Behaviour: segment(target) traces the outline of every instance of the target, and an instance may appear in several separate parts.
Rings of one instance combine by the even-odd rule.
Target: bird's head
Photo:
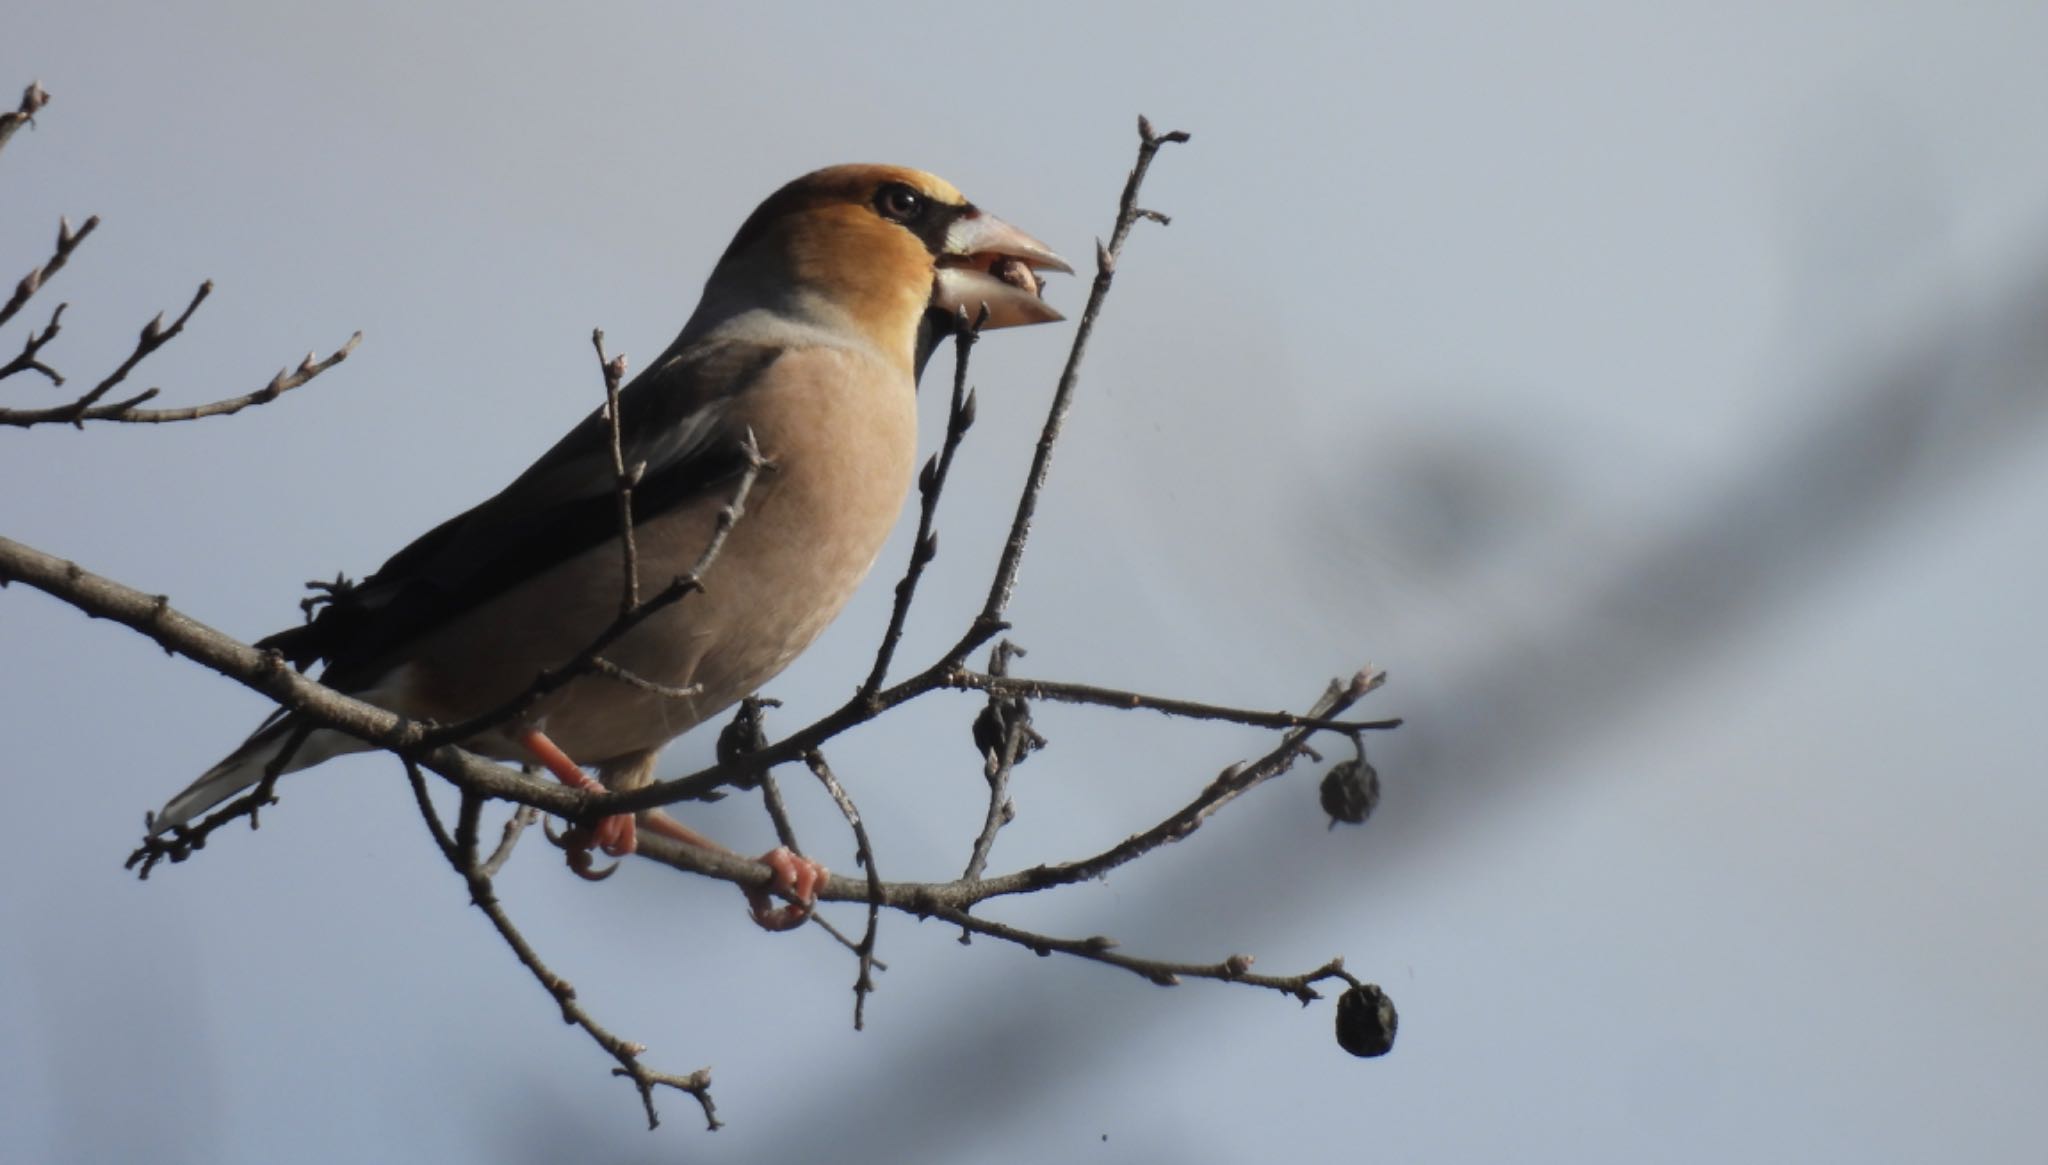
[[[972,204],[954,186],[927,172],[885,165],[842,165],[819,170],[790,182],[763,202],[743,224],[712,273],[695,324],[708,325],[751,308],[767,308],[780,316],[830,328],[855,328],[880,350],[919,360],[936,322],[943,329],[959,310],[973,318],[986,303],[990,328],[1056,321],[1064,318],[1040,297],[1039,270],[1070,272],[1072,268],[1042,243]]]

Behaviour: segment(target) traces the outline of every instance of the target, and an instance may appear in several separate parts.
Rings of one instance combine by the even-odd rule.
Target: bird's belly
[[[612,675],[586,675],[537,708],[536,723],[570,755],[587,764],[657,748],[759,688],[793,661],[837,615],[867,573],[896,515],[844,515],[829,523],[793,521],[780,512],[791,499],[776,483],[758,486],[745,515],[703,577],[704,590],[686,594],[604,652],[604,659],[626,673],[671,691],[656,691]],[[642,543],[667,541],[688,551],[672,555],[654,553],[641,572],[643,598],[650,597],[694,567],[711,532],[688,522],[666,531],[653,522],[642,529]],[[767,539],[742,537],[742,528],[758,519],[760,528],[790,539],[785,545],[764,545]],[[609,608],[586,624],[602,627],[616,611],[616,585]]]
[[[767,435],[760,444],[775,465],[761,473],[716,558],[702,574],[702,590],[686,594],[601,652],[607,662],[650,684],[680,691],[657,691],[608,674],[586,674],[538,702],[520,723],[538,727],[577,762],[590,765],[651,751],[736,702],[779,673],[835,618],[871,566],[902,508],[915,458],[913,410],[908,440],[851,443],[802,457],[780,453]],[[533,683],[532,659],[567,662],[592,643],[619,613],[624,561],[616,541],[609,541],[488,603],[433,636],[412,659],[414,689],[428,694],[429,714],[444,720],[478,714],[511,699]],[[635,524],[642,601],[694,570],[715,534],[718,513],[732,497],[731,487],[720,487],[711,501],[685,505]],[[477,751],[509,760],[528,759],[505,728],[470,741]]]

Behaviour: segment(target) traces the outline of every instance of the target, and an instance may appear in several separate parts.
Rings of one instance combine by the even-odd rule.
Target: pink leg
[[[816,901],[816,889],[830,876],[825,866],[779,846],[758,858],[776,875],[770,890],[791,900],[778,906],[768,890],[749,888],[745,891],[754,921],[765,930],[782,931],[793,929],[809,919]],[[724,854],[735,854],[729,848],[686,826],[660,810],[652,810],[644,814],[642,823],[648,830],[684,844]]]
[[[628,813],[604,818],[587,828],[572,829],[564,836],[569,839],[570,863],[579,875],[595,880],[608,876],[610,869],[600,873],[591,873],[587,850],[594,845],[613,857],[634,853],[637,843],[634,817]],[[557,779],[569,787],[589,791],[604,791],[604,786],[586,773],[539,729],[527,728],[518,735],[518,742]]]

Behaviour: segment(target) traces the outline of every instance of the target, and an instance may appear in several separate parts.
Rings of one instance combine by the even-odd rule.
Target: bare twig
[[[1334,978],[1354,983],[1340,956],[1311,971],[1288,977],[1251,974],[1252,955],[1233,955],[1212,965],[1148,959],[1120,953],[1114,940],[1100,935],[1082,939],[1066,939],[1040,934],[953,909],[937,909],[931,916],[958,925],[965,930],[1023,946],[1042,956],[1058,952],[1122,968],[1161,986],[1177,986],[1183,978],[1198,978],[1265,988],[1289,995],[1305,1005],[1322,996],[1312,988],[1315,983]]]
[[[1172,985],[1185,976],[1278,990],[1305,1003],[1319,997],[1312,984],[1332,977],[1353,981],[1338,959],[1298,976],[1265,976],[1250,973],[1251,957],[1238,955],[1210,965],[1150,959],[1118,952],[1114,940],[1103,937],[1064,940],[970,914],[967,908],[984,897],[983,890],[1011,878],[970,885],[964,881],[938,884],[881,882],[878,886],[835,875],[818,893],[821,900],[875,903],[921,917],[936,918],[976,934],[1021,946],[1038,954],[1064,953],[1123,968],[1162,985]],[[770,878],[758,864],[734,855],[718,854],[660,837],[643,838],[642,854],[677,869],[765,887]]]
[[[128,399],[99,405],[91,404],[140,358],[131,355],[124,367],[100,386],[69,404],[43,409],[0,409],[0,424],[25,428],[52,422],[80,426],[89,421],[155,424],[188,421],[237,413],[249,407],[269,403],[293,388],[297,389],[347,358],[362,340],[359,331],[325,359],[316,359],[310,352],[294,371],[280,370],[264,387],[243,395],[183,408],[146,409],[137,407],[159,395],[155,387]],[[138,341],[138,350],[158,347],[182,326],[190,307],[171,329],[161,332],[156,342]]]
[[[718,735],[717,752],[721,761],[739,762],[766,744],[763,709],[780,706],[780,701],[756,696],[743,698],[733,719]],[[746,782],[759,787],[764,807],[781,846],[799,854],[802,850],[777,783],[771,771],[763,767]],[[808,919],[851,952],[859,953],[859,944],[814,911]],[[886,970],[886,965],[869,954],[869,960],[877,969]]]
[[[1164,222],[1164,217],[1141,211],[1137,203],[1138,192],[1157,152],[1166,144],[1187,142],[1189,134],[1177,131],[1157,135],[1147,119],[1139,117],[1140,146],[1137,160],[1126,181],[1108,246],[1098,243],[1097,270],[1086,306],[1078,321],[1068,359],[1063,368],[1015,515],[984,606],[968,636],[953,651],[958,659],[1003,629],[1002,621],[1012,594],[1038,500],[1047,479],[1053,449],[1069,412],[1087,344],[1099,317],[1125,243],[1135,222],[1142,217]]]
[[[1306,751],[1307,738],[1318,730],[1306,727],[1287,734],[1277,746],[1251,764],[1230,766],[1187,804],[1156,825],[1096,854],[1066,863],[1033,866],[1000,875],[947,882],[882,882],[881,905],[924,916],[942,909],[965,910],[989,899],[1093,880],[1151,850],[1189,836],[1214,813],[1252,788],[1285,773]],[[766,887],[772,877],[760,863],[678,844],[660,837],[642,837],[640,853],[675,869],[716,877],[743,887]],[[1333,681],[1311,711],[1316,719],[1336,716],[1379,685],[1383,673],[1361,672],[1347,682]],[[834,874],[817,889],[820,901],[869,902],[874,888],[865,880]]]
[[[140,633],[170,653],[183,655],[260,693],[319,727],[334,729],[398,754],[415,758],[423,767],[478,795],[525,803],[558,816],[577,817],[589,796],[552,782],[536,780],[453,747],[433,744],[424,725],[326,687],[290,667],[279,653],[256,649],[173,608],[163,596],[148,594],[16,541],[0,535],[0,586],[19,581],[57,598],[90,616],[112,620]]]
[[[136,366],[179,334],[197,309],[211,294],[213,287],[211,279],[202,282],[184,310],[168,327],[164,326],[161,311],[144,325],[130,354],[92,389],[71,404],[73,424],[77,424],[84,413],[121,383]],[[155,394],[152,390],[142,396],[123,403],[133,406]]]
[[[1391,730],[1402,725],[1399,718],[1364,721],[1337,720],[1279,712],[1269,712],[1160,697],[1098,686],[957,670],[944,677],[942,686],[988,693],[1118,709],[1142,709],[1185,718],[1226,722],[1261,728],[1278,729],[1307,728],[1344,733]]]
[[[5,304],[0,306],[0,326],[4,326],[67,262],[72,253],[100,224],[99,216],[93,215],[74,231],[68,218],[61,218],[56,245],[49,259],[22,278]]]
[[[642,677],[601,656],[596,656],[589,661],[589,667],[592,672],[618,681],[632,687],[670,699],[690,699],[702,693],[702,685],[696,684],[679,686],[661,684]]]
[[[971,847],[969,860],[961,878],[969,882],[981,878],[998,831],[1013,819],[1015,810],[1009,795],[1009,781],[1013,769],[1028,748],[1042,747],[1044,741],[1031,726],[1027,702],[1022,696],[1001,696],[991,691],[988,705],[975,723],[977,743],[984,746],[984,774],[989,786],[988,806],[982,826]],[[1005,676],[1010,658],[1025,652],[1005,638],[992,649],[988,666],[991,677]]]
[[[438,812],[433,805],[429,788],[419,765],[409,758],[403,758],[403,764],[421,816],[437,846],[448,861],[459,866],[461,859],[459,848],[445,828]]]
[[[482,871],[486,877],[495,877],[511,857],[520,838],[526,829],[540,819],[539,811],[528,805],[519,805],[507,819],[502,829],[499,844],[490,856],[482,864]]]
[[[40,332],[32,329],[25,340],[22,352],[0,368],[0,381],[24,371],[40,372],[56,386],[61,386],[65,379],[57,370],[41,361],[38,355],[41,349],[57,336],[61,329],[61,318],[68,305],[60,302],[53,311],[48,322]]]
[[[650,1070],[640,1059],[646,1048],[621,1038],[595,1021],[577,1000],[574,985],[551,969],[510,919],[496,895],[494,885],[478,855],[477,825],[483,798],[465,790],[451,849],[451,862],[468,883],[473,903],[483,912],[518,959],[558,1004],[564,1021],[577,1026],[618,1063],[612,1073],[632,1080],[641,1098],[650,1130],[661,1123],[653,1096],[657,1087],[670,1087],[689,1094],[698,1101],[710,1131],[721,1127],[710,1092],[711,1070],[704,1067],[684,1076]],[[421,808],[438,841],[447,836],[428,799],[421,797]]]
[[[884,886],[877,869],[871,844],[859,811],[820,753],[814,750],[805,755],[806,764],[825,787],[846,820],[856,840],[856,862],[865,870],[868,893],[867,923],[862,938],[854,949],[858,959],[858,972],[855,986],[856,1002],[854,1014],[854,1030],[864,1029],[864,1002],[874,989],[872,972],[876,964],[875,955],[880,911],[884,894]]]
[[[760,775],[759,786],[765,812],[769,817],[779,844],[793,852],[801,852],[801,848],[779,787],[772,773],[765,772]]]
[[[0,112],[0,149],[4,147],[13,134],[24,124],[32,124],[34,115],[51,101],[49,93],[40,86],[39,82],[32,81],[24,91],[16,110]]]
[[[491,796],[529,804],[564,817],[594,814],[593,799],[550,783],[533,780],[447,746],[424,752],[426,734],[419,725],[324,688],[289,668],[274,654],[255,651],[178,613],[158,597],[145,595],[0,537],[0,581],[25,581],[95,615],[115,619],[264,693],[318,725],[341,729],[409,757],[456,784],[472,802]],[[1060,942],[973,918],[964,911],[989,898],[1091,879],[1155,847],[1185,836],[1225,803],[1286,769],[1301,752],[1314,727],[1301,727],[1254,765],[1232,768],[1167,821],[1098,855],[1057,866],[1038,866],[993,878],[937,884],[880,882],[871,865],[867,879],[829,878],[819,892],[820,899],[880,905],[921,915],[939,915],[963,927],[1038,949]],[[760,863],[643,835],[642,852],[671,866],[717,877],[740,886],[765,889],[774,876]],[[1331,721],[1378,683],[1378,674],[1362,674],[1345,685],[1334,685],[1304,719]],[[478,901],[523,962],[554,993],[563,986],[519,937],[491,896]],[[633,1077],[645,1096],[657,1083],[681,1088],[707,1101],[708,1076],[668,1077],[623,1062],[619,1073]],[[616,1056],[634,1049],[583,1017],[588,1032]],[[1142,969],[1146,962],[1119,956],[1103,960]],[[1159,964],[1168,975],[1188,970],[1181,964]],[[745,759],[756,766],[765,762],[759,752]]]
[[[720,735],[718,747],[721,757],[742,756],[765,743],[761,725],[761,712],[764,707],[779,706],[779,701],[749,696],[742,701],[740,712]],[[793,852],[802,852],[778,785],[770,771],[762,770],[757,779],[764,806],[780,844]],[[845,934],[814,910],[808,921],[823,930],[850,952],[861,954],[860,943]],[[871,949],[865,957],[876,970],[886,970],[886,964],[874,957]]]
[[[604,333],[600,327],[592,331],[592,342],[600,363],[606,397],[605,413],[608,427],[609,447],[614,474],[622,557],[623,584],[619,610],[622,618],[640,604],[635,530],[631,495],[645,467],[637,464],[629,468],[624,462],[620,389],[626,370],[626,357],[607,358],[604,347]]]
[[[1316,729],[1300,728],[1288,733],[1277,747],[1249,765],[1230,765],[1189,803],[1159,823],[1094,856],[1058,866],[1040,866],[1026,872],[1027,880],[1037,886],[1092,880],[1160,846],[1187,838],[1218,810],[1256,786],[1285,773],[1306,750],[1306,740]],[[1308,719],[1325,719],[1354,703],[1384,683],[1384,672],[1365,671],[1355,674],[1347,685],[1333,682],[1311,710]]]
[[[203,847],[211,834],[235,820],[246,818],[252,831],[259,828],[261,809],[276,803],[275,785],[312,732],[311,725],[301,725],[288,736],[276,755],[266,764],[258,781],[244,794],[226,803],[197,823],[180,825],[165,833],[155,833],[153,815],[145,814],[146,837],[124,863],[124,869],[135,869],[139,879],[146,880],[155,866],[162,861],[181,862]]]
[[[1174,715],[1272,728],[1294,728],[1345,733],[1391,729],[1400,725],[1400,719],[1353,721],[1326,715],[1299,715],[1210,705],[1093,686],[991,676],[958,668],[950,659],[941,659],[921,673],[863,699],[858,696],[812,723],[750,754],[744,763],[730,758],[687,775],[654,783],[634,791],[601,795],[591,808],[593,813],[633,812],[705,797],[722,786],[743,780],[759,768],[800,759],[804,753],[899,706],[939,688],[999,692],[1114,708],[1142,708]]]
[[[904,630],[910,607],[924,568],[936,555],[937,541],[933,526],[939,497],[950,472],[958,446],[976,417],[975,397],[966,385],[970,352],[989,316],[986,302],[971,322],[962,307],[957,314],[955,337],[956,363],[946,431],[941,448],[920,473],[920,514],[909,563],[897,586],[891,615],[871,671],[859,690],[862,698],[871,698],[880,689]]]

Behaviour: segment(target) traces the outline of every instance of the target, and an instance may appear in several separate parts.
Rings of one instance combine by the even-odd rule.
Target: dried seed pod
[[[1398,1027],[1398,1014],[1391,999],[1375,984],[1358,984],[1345,991],[1337,1002],[1335,1026],[1337,1042],[1345,1050],[1356,1057],[1371,1058],[1384,1055],[1393,1047]]]
[[[728,764],[766,747],[769,743],[765,731],[763,708],[779,706],[780,702],[769,698],[749,697],[741,702],[738,712],[730,722],[721,729],[716,744],[716,755],[720,764]],[[750,782],[741,787],[752,787]]]
[[[1331,818],[1331,827],[1340,822],[1353,825],[1362,824],[1372,813],[1380,797],[1380,785],[1376,770],[1369,764],[1360,759],[1342,762],[1332,767],[1323,779],[1320,788],[1321,807]]]

